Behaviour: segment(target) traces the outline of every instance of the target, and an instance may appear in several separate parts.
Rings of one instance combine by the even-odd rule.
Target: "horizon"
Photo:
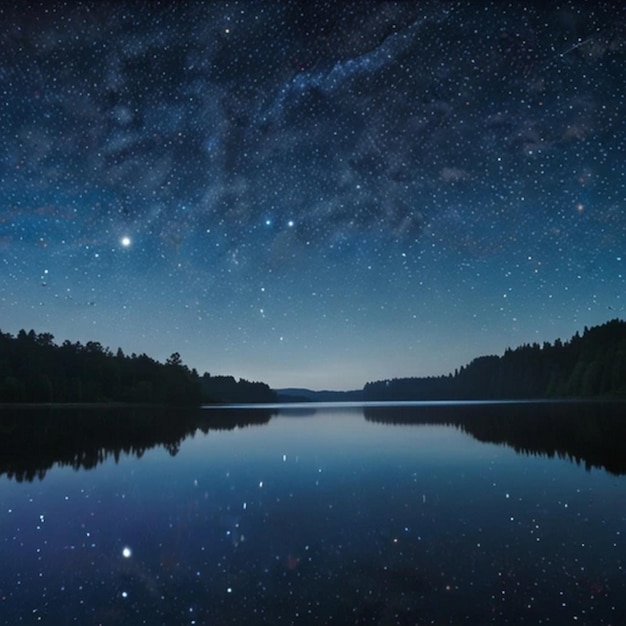
[[[3,8],[5,55],[0,63],[6,93],[0,114],[2,141],[0,181],[1,330],[15,334],[22,328],[52,333],[57,341],[92,341],[163,361],[175,351],[195,370],[265,382],[274,389],[355,390],[376,379],[447,375],[474,358],[530,343],[553,342],[625,314],[626,172],[613,164],[625,161],[626,6],[610,2],[597,6],[577,0],[543,8],[529,3],[452,5],[441,0],[412,3],[195,3],[147,5],[119,2]]]
[[[588,328],[587,326],[577,330],[568,337],[556,337],[545,342],[525,342],[515,346],[507,346],[501,353],[479,354],[475,355],[468,361],[457,365],[448,372],[440,374],[408,374],[397,376],[384,376],[380,378],[368,380],[353,387],[340,389],[334,388],[316,388],[299,385],[286,385],[276,386],[272,385],[266,380],[251,378],[239,375],[235,372],[211,372],[197,370],[199,377],[208,374],[212,376],[231,376],[238,380],[243,379],[252,382],[266,383],[274,391],[302,390],[317,393],[345,393],[362,391],[366,384],[396,379],[440,377],[451,375],[459,368],[467,366],[475,359],[487,356],[495,356],[502,357],[507,349],[515,350],[525,345],[536,343],[542,347],[544,343],[552,345],[557,341],[568,342],[577,335],[583,335]],[[110,346],[102,344],[102,348],[114,353],[120,348],[125,356],[132,356],[132,352],[124,350],[123,346]],[[37,334],[46,333],[46,330],[21,328],[10,334],[15,337],[20,330],[28,333],[32,330]],[[76,344],[76,340],[65,338],[59,340],[54,336],[53,343],[59,347],[66,340]],[[614,321],[625,322],[626,320],[617,317],[613,317],[606,320],[601,325]],[[182,364],[193,370],[193,366],[182,360]],[[98,342],[94,337],[83,342],[93,341]],[[164,363],[167,358],[154,360]],[[148,357],[155,359],[154,355],[146,353]],[[0,332],[4,333],[8,332],[0,327]]]

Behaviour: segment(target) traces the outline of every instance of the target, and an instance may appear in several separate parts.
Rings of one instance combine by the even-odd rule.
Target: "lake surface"
[[[457,405],[343,406],[241,409],[215,408],[188,413],[175,411],[0,410],[0,542],[3,566],[0,572],[0,622],[6,624],[623,624],[626,619],[626,405],[513,403]]]

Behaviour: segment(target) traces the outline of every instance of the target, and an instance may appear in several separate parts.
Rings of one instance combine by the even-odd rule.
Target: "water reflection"
[[[602,468],[617,475],[626,473],[626,457],[623,452],[623,443],[626,439],[626,403],[596,402],[531,402],[527,403],[496,403],[411,405],[386,407],[364,407],[365,420],[387,424],[443,424],[455,427],[482,442],[505,444],[522,454],[564,458],[584,465],[588,470],[593,467]]]
[[[248,411],[235,409],[226,413],[181,409],[147,408],[97,408],[40,407],[36,408],[6,408],[0,411],[0,474],[21,482],[44,478],[47,472],[54,466],[89,470],[111,458],[118,462],[122,455],[141,458],[147,450],[162,446],[172,457],[177,454],[182,442],[197,431],[204,432],[226,430],[267,423],[275,411],[267,410]]]
[[[239,408],[200,410],[149,408],[6,408],[0,411],[0,473],[19,482],[41,479],[53,466],[91,469],[111,458],[118,462],[123,455],[141,458],[148,449],[161,447],[174,457],[184,440],[196,433],[265,425],[276,415],[292,418],[312,417],[325,410],[312,405],[303,407]],[[454,427],[482,442],[505,444],[522,454],[564,458],[591,468],[603,468],[616,475],[626,474],[626,460],[620,444],[626,439],[625,403],[594,402],[542,403],[408,404],[389,406],[352,406],[343,408],[343,412],[364,415],[366,421],[392,425],[440,424]]]
[[[471,407],[372,407],[362,408],[325,409],[310,417],[287,412],[213,410],[188,413],[132,413],[89,412],[5,415],[0,488],[0,538],[5,566],[0,573],[1,623],[104,624],[458,624],[619,623],[626,612],[626,586],[623,569],[626,546],[626,480],[606,472],[584,471],[575,464],[547,457],[569,449],[574,460],[579,440],[619,436],[619,413],[605,407],[570,408],[563,416],[555,407],[483,405]],[[549,438],[567,430],[568,447],[538,444],[529,434]],[[34,467],[44,468],[45,480],[28,482]],[[100,462],[96,471],[76,471],[60,466],[91,467]],[[594,425],[583,426],[584,415],[594,417]],[[32,466],[36,448],[44,459]],[[511,446],[534,455],[517,454]],[[482,440],[508,445],[484,445]]]

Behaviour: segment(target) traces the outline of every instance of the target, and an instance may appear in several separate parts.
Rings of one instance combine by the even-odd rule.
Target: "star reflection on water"
[[[73,418],[81,423],[66,440],[54,434],[49,416],[3,420],[6,448],[0,459],[4,556],[17,566],[0,574],[4,624],[15,623],[24,613],[56,623],[233,623],[300,623],[409,624],[614,622],[626,609],[623,567],[626,488],[616,452],[623,428],[620,408],[518,404],[513,406],[324,408],[302,421],[283,413],[231,413],[227,410],[200,412],[197,423],[186,415],[140,417],[141,430],[131,426],[127,416],[59,415],[56,423],[66,429]],[[42,423],[58,447],[38,448],[41,432],[30,443],[30,456],[15,452]],[[69,450],[80,434],[89,453]],[[40,459],[32,451],[46,450]]]

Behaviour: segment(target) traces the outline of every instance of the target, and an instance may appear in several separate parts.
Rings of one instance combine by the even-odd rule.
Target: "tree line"
[[[57,346],[51,333],[20,330],[16,336],[0,331],[0,403],[83,403],[106,402],[160,404],[195,406],[210,402],[260,402],[276,400],[273,391],[265,383],[251,383],[242,379],[238,381],[231,377],[213,377],[206,373],[201,377],[195,369],[188,368],[182,361],[179,353],[175,352],[163,363],[143,354],[126,355],[119,347],[115,353],[94,340],[85,343],[66,341]]]
[[[577,332],[570,340],[528,344],[512,349],[507,349],[502,356],[481,356],[446,376],[402,378],[370,382],[364,386],[365,400],[440,400],[509,399],[626,396],[626,321],[615,319],[601,325],[585,329],[582,335]]]

